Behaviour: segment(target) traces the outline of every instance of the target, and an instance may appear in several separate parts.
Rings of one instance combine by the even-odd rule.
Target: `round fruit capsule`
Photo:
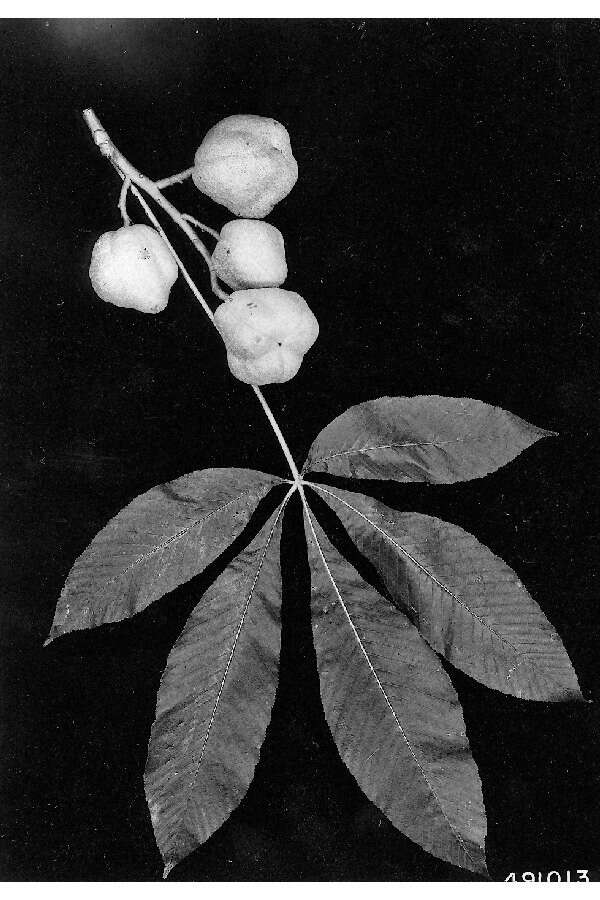
[[[298,167],[292,152],[288,133],[284,126],[274,119],[253,115],[236,115],[225,118],[209,130],[195,154],[193,180],[200,191],[238,216],[248,218],[262,218],[269,214],[275,205],[290,192],[298,177]]]
[[[90,280],[95,291],[102,300],[120,307],[132,308],[147,313],[158,313],[166,307],[170,290],[177,277],[178,267],[168,247],[156,230],[148,226],[140,224],[128,226],[103,234],[97,241],[93,249],[89,272]]]
[[[304,355],[316,340],[319,330],[318,322],[303,298],[296,293],[278,288],[264,288],[235,291],[229,301],[222,304],[215,313],[215,323],[225,343],[229,368],[236,378],[246,383],[260,385],[285,382],[291,379],[299,369]]]
[[[264,287],[278,287],[284,282],[287,275],[284,240],[280,231],[268,223],[253,219],[238,219],[225,224],[221,230],[219,240],[212,255],[212,259],[217,276],[225,283],[234,289]]]

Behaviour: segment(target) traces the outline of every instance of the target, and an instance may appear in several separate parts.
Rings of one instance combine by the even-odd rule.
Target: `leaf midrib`
[[[443,807],[442,803],[423,766],[419,760],[388,696],[377,674],[344,602],[318,540],[310,515],[306,509],[306,513],[315,543],[318,549],[320,557],[338,599],[352,630],[353,634],[375,680],[378,688],[382,695],[393,717],[399,731],[421,775],[439,808],[441,813],[451,832],[467,856],[476,867],[477,864],[468,850],[462,838],[450,821]]]
[[[287,499],[280,507],[265,544],[257,567],[256,572],[247,596],[233,641],[227,662],[204,738],[201,750],[187,789],[184,801],[184,810],[187,811],[200,768],[207,748],[211,730],[215,720],[220,702],[240,635],[242,631],[247,613],[255,591],[256,585],[260,576],[269,547],[281,516],[285,508]],[[194,720],[188,745],[193,741],[198,725],[198,708],[195,704]]]
[[[443,591],[454,600],[473,618],[492,634],[504,645],[508,646],[518,658],[521,657],[515,669],[527,659],[523,651],[516,647],[505,637],[475,612],[452,590],[442,582],[389,534],[375,523],[366,515],[336,494],[329,491],[316,484],[310,484],[313,488],[336,499],[363,519],[377,531],[396,548]]]
[[[216,515],[220,514],[230,506],[240,501],[245,497],[252,493],[257,488],[251,488],[237,495],[222,506],[216,508],[206,515],[191,522],[190,524],[151,549],[138,557],[123,569],[112,576],[104,582],[103,589],[108,588],[113,582],[122,577],[155,554],[165,549],[171,544],[185,535],[195,527],[204,523]],[[266,486],[262,486],[263,491]]]
[[[410,447],[416,447],[429,446],[440,447],[447,444],[460,443],[464,443],[474,436],[470,434],[463,437],[441,441],[424,441],[381,444],[374,446],[358,447],[341,450],[326,456],[321,456],[313,460],[309,458],[303,471],[305,471],[312,465],[322,463],[337,457],[357,453],[363,453],[380,450]]]

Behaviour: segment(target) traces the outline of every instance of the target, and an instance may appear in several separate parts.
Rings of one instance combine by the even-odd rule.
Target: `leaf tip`
[[[162,876],[163,880],[166,880],[171,871],[177,863],[175,861],[171,861],[167,863],[166,863],[164,867]]]
[[[532,700],[536,700],[551,704],[572,702],[577,703],[583,703],[592,702],[585,699],[579,687],[576,682],[575,684],[563,685],[558,686],[546,691],[539,695],[530,696],[526,695],[520,696],[519,698],[527,701]]]
[[[586,700],[581,691],[579,687],[574,687],[568,692],[564,698],[567,702],[588,703],[594,702],[590,700]]]
[[[491,878],[485,859],[478,868],[474,871],[485,879],[487,880],[491,880]]]
[[[541,433],[542,432],[540,436],[541,438],[552,437],[560,436],[560,432],[548,429],[546,429],[540,428]]]
[[[490,880],[491,876],[487,867],[487,863],[484,847],[471,847],[470,851],[466,851],[464,860],[461,867],[479,875],[483,876],[486,880]]]

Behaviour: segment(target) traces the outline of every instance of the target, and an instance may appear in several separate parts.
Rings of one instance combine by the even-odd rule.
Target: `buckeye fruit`
[[[212,260],[216,274],[225,283],[234,289],[264,287],[278,287],[285,281],[287,274],[284,239],[280,231],[268,223],[253,219],[237,219],[227,223],[221,230],[219,240],[212,255]]]
[[[273,119],[254,115],[233,115],[222,120],[208,131],[195,155],[192,179],[200,191],[238,216],[246,218],[263,218],[270,213],[274,206],[290,192],[298,177],[298,166],[291,149],[289,134],[283,125]]]
[[[170,289],[177,278],[178,267],[169,249],[157,231],[149,226],[138,224],[120,228],[102,235],[94,246],[89,271],[90,280],[96,293],[102,300],[120,307],[132,308],[142,312],[154,314],[163,310],[167,305]]]
[[[214,321],[225,343],[229,368],[234,376],[243,382],[255,385],[286,382],[295,376],[301,365],[304,355],[316,340],[319,330],[318,322],[304,299],[296,293],[279,288],[262,288],[236,291],[215,312]]]

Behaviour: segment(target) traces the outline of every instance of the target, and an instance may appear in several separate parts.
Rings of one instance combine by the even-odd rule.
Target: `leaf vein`
[[[505,637],[497,631],[487,622],[462,601],[460,597],[445,585],[407,550],[394,540],[385,530],[380,528],[369,518],[337,495],[326,490],[319,485],[310,483],[310,486],[330,496],[334,497],[362,518],[400,551],[404,555],[425,575],[443,591],[459,604],[472,618],[478,622],[502,643],[510,647],[517,656],[523,656],[522,652]],[[517,664],[519,665],[524,661],[522,660]]]
[[[215,509],[205,516],[196,520],[147,552],[142,554],[121,571],[117,573],[105,582],[105,587],[107,587],[119,578],[123,576],[147,559],[166,548],[171,544],[190,532],[196,526],[221,513],[234,503],[238,502],[247,495],[251,494],[254,488],[252,488],[240,494],[222,506]]]
[[[442,803],[422,764],[419,760],[388,696],[377,674],[338,589],[336,582],[328,565],[314,529],[312,519],[306,508],[306,513],[315,543],[318,549],[321,560],[340,604],[347,618],[357,643],[366,661],[380,691],[392,715],[400,733],[421,775],[439,808],[443,817],[447,823],[450,830],[468,858],[475,862],[468,850],[461,836],[456,830],[448,818]]]
[[[470,434],[463,437],[441,441],[425,441],[398,443],[383,444],[374,446],[361,447],[344,449],[325,456],[319,457],[308,464],[321,463],[340,456],[349,455],[356,453],[370,452],[379,450],[403,448],[408,447],[417,447],[428,446],[441,447],[444,445],[455,443],[462,443],[467,441],[473,436]]]
[[[290,495],[290,493],[281,505],[277,516],[272,526],[264,546],[262,554],[239,621],[224,672],[206,731],[200,753],[187,788],[184,804],[186,811],[191,798],[193,786],[197,778],[200,767],[205,754],[213,724],[215,720],[218,708],[238,642],[255,589],[262,570],[265,558],[279,520],[284,510]],[[197,706],[196,708],[191,732],[192,740],[198,725]]]

